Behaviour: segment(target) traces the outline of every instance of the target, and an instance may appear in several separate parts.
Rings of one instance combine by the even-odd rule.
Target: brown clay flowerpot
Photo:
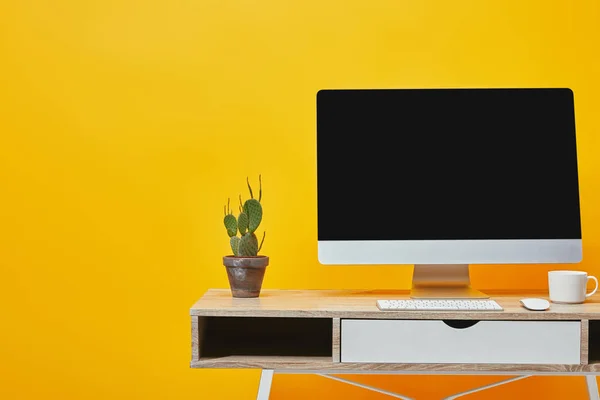
[[[269,263],[269,258],[265,256],[245,257],[223,256],[223,263],[226,268],[232,294],[233,297],[240,298],[252,298],[259,297],[266,268]]]

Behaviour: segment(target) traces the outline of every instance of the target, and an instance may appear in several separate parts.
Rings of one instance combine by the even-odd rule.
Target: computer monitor
[[[469,287],[468,264],[576,263],[582,259],[582,250],[573,92],[569,89],[557,88],[481,89],[402,89],[320,90],[317,95],[317,126],[318,256],[321,264],[415,264],[412,296],[416,298],[484,298],[488,296]]]

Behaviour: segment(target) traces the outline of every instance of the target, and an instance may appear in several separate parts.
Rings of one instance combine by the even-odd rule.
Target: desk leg
[[[504,380],[483,386],[467,391],[452,395],[443,399],[444,400],[454,400],[460,397],[488,389],[523,379],[530,377],[528,376],[518,376]]]
[[[395,393],[384,390],[371,386],[359,383],[327,374],[317,374],[318,375],[330,379],[351,385],[382,394],[395,398],[406,400],[414,400],[410,398],[396,393]]]
[[[596,378],[596,376],[592,375],[586,375],[585,377],[587,386],[588,396],[590,400],[600,400],[600,398],[598,390],[598,386]]]
[[[268,400],[270,395],[271,388],[274,371],[272,370],[264,370],[264,368],[261,372],[261,376],[257,396],[257,400]]]

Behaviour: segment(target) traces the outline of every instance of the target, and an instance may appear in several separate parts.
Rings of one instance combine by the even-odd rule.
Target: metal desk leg
[[[261,376],[257,396],[257,400],[268,400],[270,395],[271,388],[274,371],[272,370],[264,370],[264,368],[261,372]]]
[[[596,378],[596,376],[592,375],[586,375],[585,378],[586,380],[588,396],[590,400],[600,400],[600,398],[598,390],[598,386]]]
[[[458,398],[464,396],[491,388],[509,383],[530,377],[531,376],[516,376],[518,377],[511,378],[490,384],[483,386],[470,390],[463,392],[444,398],[443,400],[453,400]]]
[[[371,386],[359,383],[327,374],[317,374],[317,375],[347,384],[362,388],[368,390],[386,395],[391,397],[400,399],[405,400],[413,400],[413,399],[402,395],[381,389]]]

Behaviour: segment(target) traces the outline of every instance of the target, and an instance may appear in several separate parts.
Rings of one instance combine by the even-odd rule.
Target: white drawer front
[[[580,321],[481,321],[470,327],[462,329],[453,328],[438,320],[357,320],[343,319],[341,323],[341,362],[388,363],[484,363],[507,364],[580,364]]]

